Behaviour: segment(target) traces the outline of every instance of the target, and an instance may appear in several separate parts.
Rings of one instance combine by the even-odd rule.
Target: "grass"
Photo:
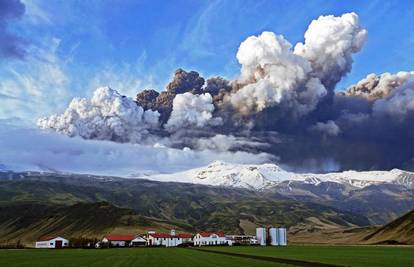
[[[124,249],[109,249],[89,250],[75,249],[53,250],[34,249],[12,250],[0,250],[0,265],[11,267],[17,266],[44,267],[86,266],[90,267],[97,266],[115,266],[124,267],[133,266],[176,267],[189,267],[191,266],[204,267],[227,266],[232,267],[249,266],[254,267],[281,267],[286,265],[275,263],[223,255],[211,254],[190,249],[176,248],[126,248]]]
[[[204,267],[223,266],[236,267],[243,266],[256,267],[260,266],[267,267],[283,266],[287,267],[288,265],[257,259],[241,258],[237,256],[224,255],[199,251],[193,249],[175,248],[129,248],[125,249],[116,249],[84,250],[80,249],[48,250],[27,249],[21,250],[0,250],[0,266],[40,266],[44,267],[51,266],[86,266],[90,267],[97,266],[151,266],[188,267],[193,266]],[[264,256],[278,258],[355,267],[397,267],[414,266],[414,247],[368,246],[289,246],[287,247],[204,247],[205,250],[215,250],[233,253],[258,256]]]
[[[216,250],[235,253],[259,256],[268,256],[278,258],[290,259],[348,266],[359,267],[403,267],[414,266],[414,247],[390,246],[288,246],[286,247],[206,247],[202,249]]]

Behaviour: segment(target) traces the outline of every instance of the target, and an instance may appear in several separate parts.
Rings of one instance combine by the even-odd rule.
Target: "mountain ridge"
[[[181,172],[166,174],[158,174],[139,176],[141,178],[159,181],[182,182],[220,186],[248,188],[258,190],[268,189],[287,181],[303,182],[304,183],[317,185],[323,182],[332,182],[349,185],[355,188],[363,188],[372,185],[376,185],[386,183],[399,184],[410,188],[414,188],[414,173],[397,169],[393,169],[389,171],[350,171],[326,173],[322,174],[308,173],[298,173],[286,171],[278,165],[269,163],[265,164],[232,164],[221,161],[215,161],[204,167],[192,169]]]

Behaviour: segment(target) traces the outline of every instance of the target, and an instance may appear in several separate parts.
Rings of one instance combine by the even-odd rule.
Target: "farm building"
[[[270,240],[270,244],[273,246],[286,246],[287,244],[287,233],[286,228],[270,228],[269,231]]]
[[[199,232],[201,233],[197,233],[194,238],[194,244],[195,246],[214,245],[222,245],[227,244],[227,241],[225,236],[224,233],[220,232],[215,233],[213,232]]]
[[[107,235],[102,239],[102,243],[104,244],[108,244],[109,246],[120,247],[124,247],[129,246],[133,239],[134,241],[135,237],[134,235]]]
[[[140,236],[136,236],[132,241],[131,239],[130,246],[135,246],[133,247],[140,246],[146,246],[147,240],[144,238]]]
[[[226,235],[226,239],[228,244],[231,245],[253,245],[258,244],[258,239],[257,241],[256,236],[244,235]]]
[[[147,239],[147,245],[150,246],[158,246],[173,247],[178,246],[182,244],[189,244],[193,242],[193,235],[188,233],[182,233],[176,234],[175,230],[171,230],[171,232],[169,233],[164,233],[148,232]]]
[[[35,244],[35,248],[58,248],[56,249],[67,247],[69,246],[69,240],[66,239],[62,237],[56,236],[52,236],[54,237],[44,237],[39,239]]]
[[[274,246],[286,246],[287,244],[287,229],[282,227],[276,228],[272,227],[268,228],[261,227],[256,229],[256,237],[258,241],[259,244],[263,246],[269,245]]]

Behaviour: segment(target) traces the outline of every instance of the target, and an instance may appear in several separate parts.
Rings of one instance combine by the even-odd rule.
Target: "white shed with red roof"
[[[69,245],[69,240],[59,236],[51,236],[47,237],[43,237],[38,240],[35,244],[35,248],[61,248],[68,247]]]

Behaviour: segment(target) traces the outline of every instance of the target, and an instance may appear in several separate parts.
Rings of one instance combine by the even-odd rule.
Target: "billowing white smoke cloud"
[[[90,100],[85,98],[74,98],[63,114],[59,115],[53,115],[49,117],[39,119],[37,124],[40,128],[47,129],[52,129],[57,132],[65,134],[72,137],[77,136],[88,139],[110,140],[120,142],[129,142],[136,143],[141,141],[147,137],[150,129],[158,127],[158,122],[159,112],[149,110],[145,111],[131,99],[121,95],[116,91],[108,87],[97,88]]]
[[[253,154],[243,152],[219,152],[210,150],[196,151],[188,149],[174,149],[156,145],[150,146],[139,144],[119,143],[107,141],[87,140],[77,137],[71,138],[54,132],[0,123],[0,169],[23,171],[29,170],[38,171],[57,171],[79,173],[86,173],[102,175],[137,176],[144,173],[169,173],[204,166],[215,160],[237,163],[260,163],[269,162],[267,153]]]
[[[358,96],[366,98],[372,100],[386,97],[391,94],[392,91],[406,82],[410,79],[414,77],[414,71],[408,72],[401,71],[395,74],[388,73],[384,73],[380,75],[370,74],[365,78],[360,81],[355,85],[350,86],[344,93],[345,95],[352,96]]]
[[[173,101],[173,109],[170,118],[165,126],[168,131],[175,131],[181,129],[185,129],[189,127],[197,127],[199,128],[210,125],[220,125],[222,122],[221,118],[217,117],[213,117],[214,106],[212,96],[208,93],[203,94],[199,95],[195,95],[189,92],[182,94],[177,94]]]
[[[334,121],[330,120],[324,123],[322,122],[320,122],[317,123],[309,129],[312,131],[319,132],[325,135],[332,136],[336,136],[340,133],[340,129],[339,127]]]
[[[405,119],[408,114],[414,112],[414,80],[410,78],[410,80],[393,90],[389,96],[385,98],[376,100],[373,106],[374,115],[388,115],[396,118],[401,120]]]
[[[234,107],[243,113],[258,112],[268,107],[277,105],[290,108],[293,114],[301,116],[313,111],[321,99],[327,95],[328,91],[333,91],[335,85],[345,74],[351,70],[352,60],[352,54],[358,52],[362,47],[367,35],[367,31],[361,28],[358,21],[358,16],[354,13],[347,13],[340,17],[328,16],[322,16],[312,22],[305,34],[305,42],[297,44],[293,51],[291,44],[281,36],[270,32],[264,32],[258,36],[251,36],[241,43],[237,55],[237,59],[242,66],[238,90],[226,98]]]
[[[309,76],[312,69],[310,63],[305,59],[294,54],[292,50],[292,45],[281,36],[276,35],[271,32],[264,32],[258,36],[251,36],[241,43],[237,55],[237,59],[242,66],[241,75],[239,82],[246,85],[230,96],[230,101],[232,105],[244,113],[255,111],[260,111],[267,107],[279,104],[283,101],[290,106],[294,106],[299,114],[303,114],[315,108],[319,98],[323,97],[327,93],[324,87],[318,80]]]
[[[340,17],[336,17],[332,15],[326,16],[321,16],[317,19],[312,21],[305,34],[305,42],[296,44],[294,53],[307,59],[312,65],[313,72],[321,81],[325,86],[331,89],[347,73],[351,70],[352,62],[352,54],[360,51],[367,37],[367,31],[360,26],[357,13],[346,13]]]

